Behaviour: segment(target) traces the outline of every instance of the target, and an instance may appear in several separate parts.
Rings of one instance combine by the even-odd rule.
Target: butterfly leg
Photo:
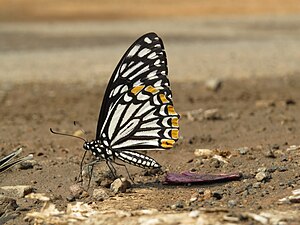
[[[88,166],[92,168],[88,171],[90,172],[89,175],[88,185],[87,190],[89,189],[90,185],[93,172],[94,166],[95,164],[91,165]]]
[[[116,170],[111,163],[111,161],[106,160],[106,163],[112,174],[114,178],[117,178]]]
[[[82,172],[84,159],[86,155],[86,152],[88,151],[85,151],[80,164],[80,172],[78,178],[78,182],[82,182],[83,181],[82,176]]]
[[[93,161],[85,165],[85,166],[87,169],[87,173],[89,178],[88,182],[88,186],[87,191],[89,188],[92,177],[94,166],[95,164],[100,162],[102,160],[97,159]],[[81,178],[82,176],[82,172],[81,173]],[[80,170],[82,171],[82,169]]]
[[[112,162],[115,164],[119,166],[121,166],[125,167],[127,173],[130,180],[134,183],[134,181],[127,168],[126,165],[115,162]]]

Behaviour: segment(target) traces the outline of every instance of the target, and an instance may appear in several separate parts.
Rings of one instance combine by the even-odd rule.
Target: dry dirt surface
[[[125,193],[114,194],[104,187],[107,183],[104,178],[108,170],[104,163],[96,165],[89,191],[75,199],[71,197],[70,188],[76,181],[83,152],[82,147],[83,142],[77,139],[50,134],[49,127],[68,133],[79,133],[79,128],[73,125],[74,120],[78,120],[86,131],[86,138],[90,139],[94,138],[98,112],[106,85],[95,85],[43,83],[1,85],[0,132],[1,155],[8,154],[12,149],[22,146],[24,156],[32,152],[35,162],[32,167],[16,167],[1,175],[0,186],[27,185],[34,187],[36,193],[44,193],[57,208],[63,212],[68,204],[75,204],[74,201],[87,203],[99,212],[106,212],[93,224],[168,224],[161,218],[168,218],[169,222],[189,220],[183,223],[217,224],[217,222],[210,223],[208,218],[218,220],[220,224],[230,223],[247,224],[280,224],[300,224],[299,203],[279,203],[280,199],[291,195],[293,190],[299,189],[300,181],[300,150],[296,147],[289,149],[290,145],[299,145],[300,129],[300,103],[300,75],[278,78],[238,80],[225,80],[218,91],[208,90],[203,82],[191,83],[172,83],[175,108],[182,116],[180,123],[180,139],[174,148],[168,151],[152,151],[147,153],[163,165],[165,172],[173,172],[192,171],[198,173],[224,173],[239,172],[243,175],[240,180],[222,183],[211,183],[199,185],[167,185],[163,184],[165,174],[152,175],[139,168],[128,166],[129,171],[135,182]],[[42,201],[15,197],[18,206],[13,217],[6,224],[29,224],[34,222],[33,217],[23,220],[28,212],[39,212],[44,203]],[[108,197],[98,200],[92,195],[93,190],[101,187],[108,193]],[[195,155],[195,149],[211,149],[217,157]],[[151,218],[140,216],[141,212],[148,215],[152,209],[156,210]],[[123,167],[117,167],[117,173],[127,177]],[[278,219],[279,211],[286,214]],[[267,212],[269,216],[262,216],[261,212]],[[90,154],[85,163],[91,160]],[[87,177],[83,185],[87,186]]]

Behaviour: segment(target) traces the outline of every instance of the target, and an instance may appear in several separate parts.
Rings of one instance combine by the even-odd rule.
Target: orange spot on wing
[[[174,107],[172,105],[168,105],[167,107],[168,111],[168,114],[171,115],[177,115],[177,113],[175,111]]]
[[[172,127],[179,127],[178,118],[174,117],[173,119],[172,117],[171,124],[172,122]]]
[[[161,98],[162,103],[169,103],[169,102],[164,94],[159,94],[160,100]]]
[[[131,91],[134,95],[138,95],[136,94],[138,93],[146,86],[142,85],[141,86],[137,86],[131,89]]]
[[[179,135],[179,130],[175,129],[171,131],[171,135],[173,139],[178,139]]]
[[[150,85],[145,88],[146,91],[151,93],[154,94],[158,92],[158,89],[154,88],[154,87]]]
[[[173,140],[167,139],[165,139],[161,141],[161,146],[164,148],[172,148],[174,143],[176,142]]]

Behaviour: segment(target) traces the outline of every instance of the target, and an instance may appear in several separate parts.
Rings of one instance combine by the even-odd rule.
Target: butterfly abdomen
[[[161,166],[160,164],[155,161],[155,160],[148,156],[137,152],[131,151],[124,150],[120,151],[116,151],[115,153],[115,156],[122,161],[142,168],[160,168]]]

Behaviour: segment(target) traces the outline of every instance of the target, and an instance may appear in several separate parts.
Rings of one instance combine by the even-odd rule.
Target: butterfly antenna
[[[85,142],[87,142],[87,140],[81,137],[69,134],[65,133],[57,132],[58,131],[53,131],[52,127],[51,129],[50,127],[50,132],[54,134],[66,136],[77,138],[83,140]]]

